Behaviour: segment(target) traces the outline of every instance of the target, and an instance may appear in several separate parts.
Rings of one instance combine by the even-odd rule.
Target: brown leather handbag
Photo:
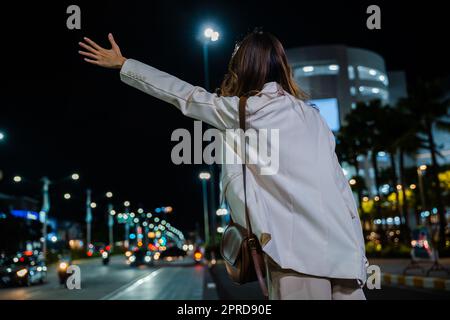
[[[245,140],[242,138],[243,160],[242,169],[243,175],[244,197],[245,215],[246,227],[242,226],[232,221],[224,231],[221,242],[221,253],[225,263],[228,274],[232,281],[238,284],[242,284],[253,281],[258,281],[264,296],[267,300],[268,294],[266,283],[264,279],[265,267],[261,246],[255,234],[253,234],[247,205],[246,184],[245,147]],[[240,127],[245,133],[245,109],[248,96],[242,96],[239,101],[239,119]]]

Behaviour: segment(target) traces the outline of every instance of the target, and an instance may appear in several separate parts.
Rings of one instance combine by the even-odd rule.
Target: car
[[[42,259],[27,252],[17,254],[11,257],[3,258],[0,262],[0,283],[7,286],[11,285],[28,286],[37,283],[45,283],[47,276],[47,267]]]
[[[187,253],[183,250],[179,248],[174,246],[174,247],[169,248],[164,251],[161,252],[160,258],[161,258],[165,261],[170,262],[178,260],[184,258],[184,257],[186,254]]]
[[[133,267],[143,265],[151,265],[153,262],[153,253],[149,250],[139,249],[137,250],[131,251],[127,251],[125,254],[127,258],[127,264],[128,264]]]

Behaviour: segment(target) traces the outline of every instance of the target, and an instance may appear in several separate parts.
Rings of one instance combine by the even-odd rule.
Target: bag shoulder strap
[[[256,242],[259,242],[253,234],[247,203],[246,180],[246,167],[245,163],[246,155],[246,144],[245,139],[246,121],[245,112],[248,95],[240,97],[239,103],[239,122],[242,135],[241,141],[242,165],[243,177],[244,199],[245,215],[247,235],[250,246],[251,253],[253,262],[259,285],[261,289],[265,299],[268,299],[268,291],[267,286],[264,280],[263,269],[263,261],[262,254],[256,250]]]
[[[244,199],[245,216],[247,235],[249,239],[253,235],[252,228],[249,213],[247,205],[246,178],[246,166],[245,162],[246,158],[246,146],[245,137],[246,123],[245,110],[248,96],[242,96],[239,100],[239,126],[242,131],[241,142],[241,153],[242,167]]]

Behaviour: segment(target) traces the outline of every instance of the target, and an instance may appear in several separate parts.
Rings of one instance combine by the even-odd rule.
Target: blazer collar
[[[282,88],[277,82],[273,81],[271,82],[265,83],[260,93],[265,94],[269,94],[284,95],[284,92]]]

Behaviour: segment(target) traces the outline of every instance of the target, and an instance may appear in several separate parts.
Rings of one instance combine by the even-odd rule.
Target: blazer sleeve
[[[238,127],[238,109],[239,97],[220,97],[216,94],[209,93],[204,89],[181,80],[176,77],[133,59],[127,59],[122,67],[120,71],[120,77],[123,82],[146,93],[171,104],[178,108],[185,115],[203,121],[221,130],[229,128],[234,128]]]

